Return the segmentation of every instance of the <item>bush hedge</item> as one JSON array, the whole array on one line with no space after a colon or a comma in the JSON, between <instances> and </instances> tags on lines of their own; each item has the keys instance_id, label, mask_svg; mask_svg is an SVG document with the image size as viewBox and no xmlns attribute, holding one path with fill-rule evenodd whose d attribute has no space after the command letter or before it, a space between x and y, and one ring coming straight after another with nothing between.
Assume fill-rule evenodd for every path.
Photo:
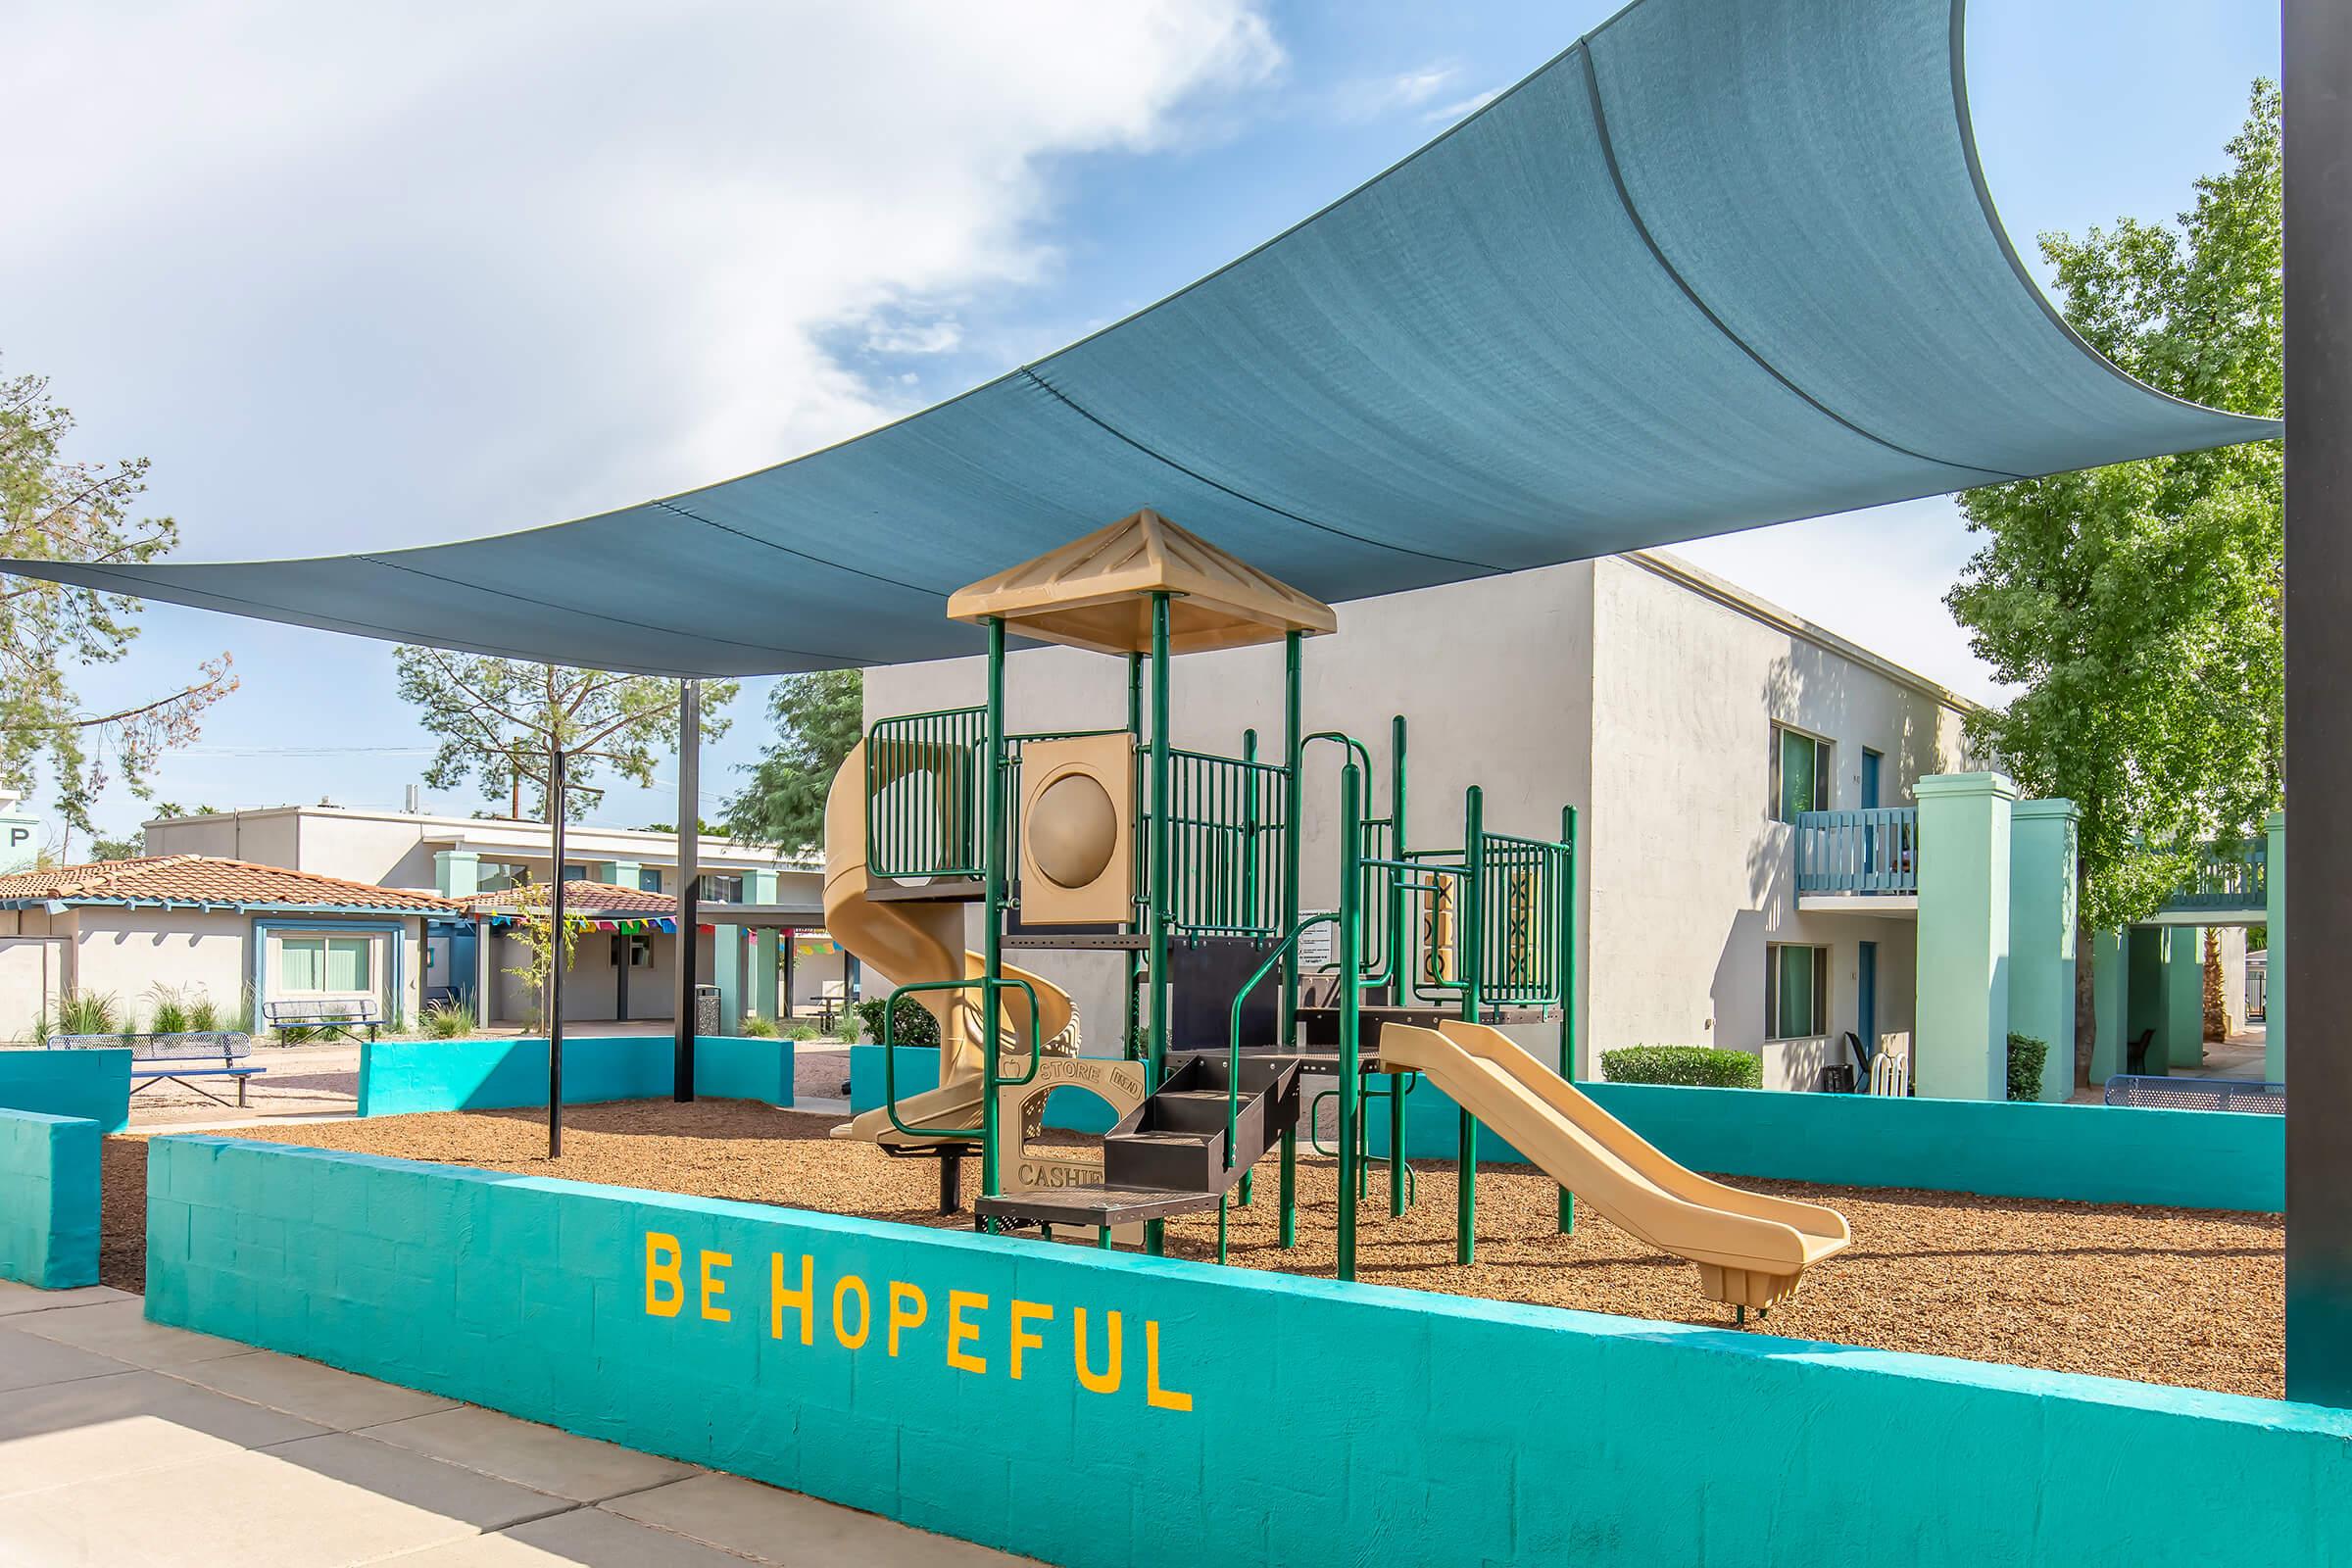
<instances>
[{"instance_id":1,"label":"bush hedge","mask_svg":"<svg viewBox=\"0 0 2352 1568\"><path fill-rule=\"evenodd\" d=\"M1762 1088L1762 1058L1746 1053L1708 1047L1681 1046L1641 1046L1604 1052L1601 1055L1602 1072L1608 1082L1750 1089Z\"/></svg>"},{"instance_id":2,"label":"bush hedge","mask_svg":"<svg viewBox=\"0 0 2352 1568\"><path fill-rule=\"evenodd\" d=\"M2039 1039L2012 1032L2007 1037L2007 1100L2013 1102L2030 1102L2039 1100L2044 1069L2049 1049L2047 1043Z\"/></svg>"},{"instance_id":3,"label":"bush hedge","mask_svg":"<svg viewBox=\"0 0 2352 1568\"><path fill-rule=\"evenodd\" d=\"M894 1045L938 1048L941 1039L938 1020L913 998L896 997ZM891 999L877 998L857 1003L856 1009L862 1023L862 1037L878 1044L884 1039L884 1009Z\"/></svg>"}]
</instances>

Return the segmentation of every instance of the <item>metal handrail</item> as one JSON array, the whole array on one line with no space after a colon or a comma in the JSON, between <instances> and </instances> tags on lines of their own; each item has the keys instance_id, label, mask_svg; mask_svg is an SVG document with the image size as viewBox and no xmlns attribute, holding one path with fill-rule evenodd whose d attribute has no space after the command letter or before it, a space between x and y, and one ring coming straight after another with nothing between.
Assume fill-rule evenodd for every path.
<instances>
[{"instance_id":1,"label":"metal handrail","mask_svg":"<svg viewBox=\"0 0 2352 1568\"><path fill-rule=\"evenodd\" d=\"M979 1141L984 1137L984 1129L917 1129L907 1126L899 1116L895 1081L895 1004L900 996L915 993L1016 985L1027 995L1030 1005L1030 1065L1022 1078L1006 1079L997 1076L996 1064L1001 1047L992 1037L987 1043L989 1054L984 1063L985 1094L1006 1086L1019 1087L1034 1081L1042 1055L1042 1014L1035 988L1029 981L1016 975L994 980L984 975L900 986L891 993L883 1011L883 1034L886 1112L894 1129L908 1138ZM982 1025L987 1032L994 1035L993 1009L984 996Z\"/></svg>"},{"instance_id":2,"label":"metal handrail","mask_svg":"<svg viewBox=\"0 0 2352 1568\"><path fill-rule=\"evenodd\" d=\"M1295 951L1298 943L1306 930L1323 923L1338 924L1339 914L1321 913L1300 919L1250 975L1237 994L1232 1010L1229 1038L1228 1105L1224 1156L1224 1167L1230 1169L1233 1161L1234 1136L1238 1120L1238 1087L1243 1007L1250 992L1267 977L1279 959Z\"/></svg>"}]
</instances>

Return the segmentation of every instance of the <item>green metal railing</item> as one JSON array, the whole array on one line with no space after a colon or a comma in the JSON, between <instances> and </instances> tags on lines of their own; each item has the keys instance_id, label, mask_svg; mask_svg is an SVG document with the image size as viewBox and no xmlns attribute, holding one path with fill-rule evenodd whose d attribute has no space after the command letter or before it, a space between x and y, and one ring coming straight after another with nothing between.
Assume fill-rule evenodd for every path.
<instances>
[{"instance_id":1,"label":"green metal railing","mask_svg":"<svg viewBox=\"0 0 2352 1568\"><path fill-rule=\"evenodd\" d=\"M1002 1044L994 1038L984 1039L985 1109L993 1105L995 1091L1003 1087L1019 1087L1035 1080L1042 1052L1042 1012L1034 986L1027 979L1011 976L992 980L986 976L969 976L959 979L912 983L895 988L883 1012L885 1105L891 1125L903 1135L918 1139L980 1140L983 1129L920 1129L908 1126L899 1114L895 1077L896 1044L895 1035L896 1002L901 997L932 992L982 989L982 1033L990 1034L989 1022L999 1013L993 998L1005 987L1019 988L1029 1001L1029 1064L1021 1078L1003 1079L996 1066Z\"/></svg>"},{"instance_id":2,"label":"green metal railing","mask_svg":"<svg viewBox=\"0 0 2352 1568\"><path fill-rule=\"evenodd\" d=\"M1287 832L1287 769L1280 764L1171 748L1168 753L1166 809L1169 832L1169 924L1195 935L1278 936L1282 930L1281 885L1271 871L1281 863L1282 841Z\"/></svg>"},{"instance_id":3,"label":"green metal railing","mask_svg":"<svg viewBox=\"0 0 2352 1568\"><path fill-rule=\"evenodd\" d=\"M986 847L981 833L988 709L976 707L898 716L876 722L866 740L866 834L868 872L882 878L983 875Z\"/></svg>"}]
</instances>

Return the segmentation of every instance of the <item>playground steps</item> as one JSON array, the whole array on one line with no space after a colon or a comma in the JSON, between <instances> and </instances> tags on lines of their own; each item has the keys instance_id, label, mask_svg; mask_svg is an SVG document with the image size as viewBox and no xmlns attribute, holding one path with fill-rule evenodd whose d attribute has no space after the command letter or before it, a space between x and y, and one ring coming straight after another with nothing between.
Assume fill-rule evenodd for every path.
<instances>
[{"instance_id":1,"label":"playground steps","mask_svg":"<svg viewBox=\"0 0 2352 1568\"><path fill-rule=\"evenodd\" d=\"M1234 1156L1229 1166L1224 1156L1232 1065L1222 1053L1177 1058L1161 1087L1103 1139L1103 1186L1007 1194L977 1200L976 1213L1052 1224L1107 1226L1215 1208L1219 1200L1300 1116L1299 1062L1292 1056L1246 1055L1240 1064L1238 1111L1234 1122Z\"/></svg>"}]
</instances>

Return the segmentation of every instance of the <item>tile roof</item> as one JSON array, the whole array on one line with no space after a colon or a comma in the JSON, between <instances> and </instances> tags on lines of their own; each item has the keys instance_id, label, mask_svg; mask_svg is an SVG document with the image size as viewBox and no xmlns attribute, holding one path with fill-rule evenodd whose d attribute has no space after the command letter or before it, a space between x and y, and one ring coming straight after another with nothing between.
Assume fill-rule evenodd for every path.
<instances>
[{"instance_id":1,"label":"tile roof","mask_svg":"<svg viewBox=\"0 0 2352 1568\"><path fill-rule=\"evenodd\" d=\"M82 864L0 875L0 901L49 901L73 904L206 905L240 906L333 907L455 914L461 906L437 896L232 859L191 854Z\"/></svg>"},{"instance_id":2,"label":"tile roof","mask_svg":"<svg viewBox=\"0 0 2352 1568\"><path fill-rule=\"evenodd\" d=\"M572 879L565 884L566 913L586 916L601 914L675 916L676 899L668 894L617 885ZM521 912L520 889L511 888L463 897L455 901L462 907L478 912ZM544 883L530 886L534 907L543 907Z\"/></svg>"}]
</instances>

